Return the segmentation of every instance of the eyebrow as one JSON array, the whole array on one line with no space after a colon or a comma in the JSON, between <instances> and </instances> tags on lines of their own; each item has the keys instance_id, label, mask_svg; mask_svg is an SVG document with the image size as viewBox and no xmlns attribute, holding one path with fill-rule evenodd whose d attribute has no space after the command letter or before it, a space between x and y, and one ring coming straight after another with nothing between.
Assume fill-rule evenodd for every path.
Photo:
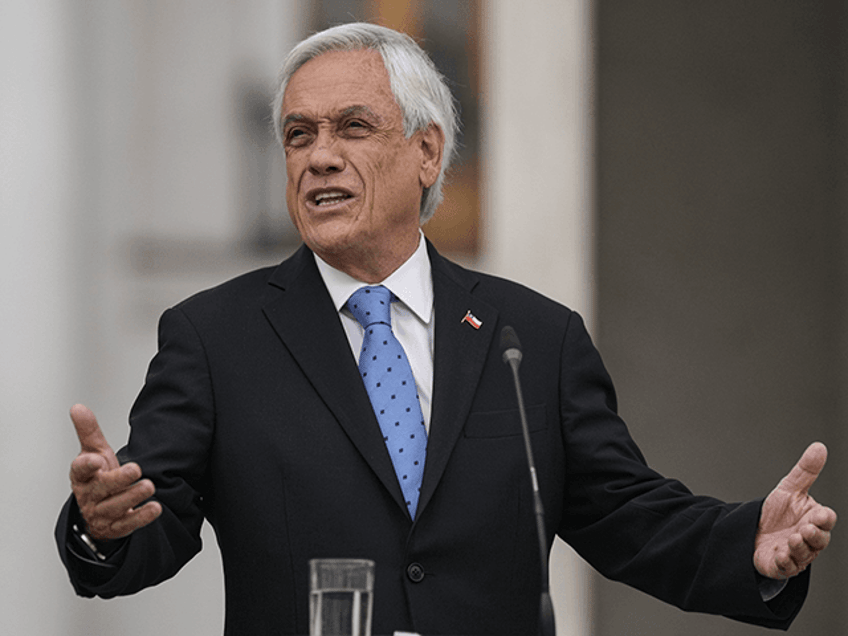
<instances>
[{"instance_id":1,"label":"eyebrow","mask_svg":"<svg viewBox=\"0 0 848 636\"><path fill-rule=\"evenodd\" d=\"M335 118L341 118L353 115L364 115L379 122L383 121L371 108L365 105L353 105L344 109L337 114ZM291 123L311 119L305 115L300 113L294 113L286 116L281 124L283 129Z\"/></svg>"},{"instance_id":2,"label":"eyebrow","mask_svg":"<svg viewBox=\"0 0 848 636\"><path fill-rule=\"evenodd\" d=\"M306 119L305 115L297 114L291 114L286 116L282 122L282 128L284 128L291 123L296 121L300 121Z\"/></svg>"},{"instance_id":3,"label":"eyebrow","mask_svg":"<svg viewBox=\"0 0 848 636\"><path fill-rule=\"evenodd\" d=\"M355 105L347 108L343 110L341 114L342 116L361 115L365 115L376 120L380 121L381 119L371 108L365 105Z\"/></svg>"}]
</instances>

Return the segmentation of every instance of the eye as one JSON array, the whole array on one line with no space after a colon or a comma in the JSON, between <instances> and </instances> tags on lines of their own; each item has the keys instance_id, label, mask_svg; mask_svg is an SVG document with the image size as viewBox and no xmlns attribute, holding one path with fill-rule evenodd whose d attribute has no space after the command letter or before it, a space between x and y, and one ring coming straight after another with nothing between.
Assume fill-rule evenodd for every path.
<instances>
[{"instance_id":1,"label":"eye","mask_svg":"<svg viewBox=\"0 0 848 636\"><path fill-rule=\"evenodd\" d=\"M302 127L290 127L285 133L285 141L286 145L296 147L304 145L308 143L309 135L309 131Z\"/></svg>"},{"instance_id":2,"label":"eye","mask_svg":"<svg viewBox=\"0 0 848 636\"><path fill-rule=\"evenodd\" d=\"M358 137L366 135L371 130L371 126L363 120L357 119L350 119L343 123L342 129L347 136Z\"/></svg>"}]
</instances>

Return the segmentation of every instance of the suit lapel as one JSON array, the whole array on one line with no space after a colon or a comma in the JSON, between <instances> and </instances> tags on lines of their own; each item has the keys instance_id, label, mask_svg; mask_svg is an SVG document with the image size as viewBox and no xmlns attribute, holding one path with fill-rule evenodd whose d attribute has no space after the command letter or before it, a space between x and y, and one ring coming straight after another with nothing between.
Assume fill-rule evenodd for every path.
<instances>
[{"instance_id":1,"label":"suit lapel","mask_svg":"<svg viewBox=\"0 0 848 636\"><path fill-rule=\"evenodd\" d=\"M263 307L267 318L307 378L401 509L406 510L404 499L369 400L350 349L349 343L309 250L304 247L275 271L269 282L283 291ZM432 268L436 315L432 411L425 469L417 517L425 509L441 478L469 413L498 322L498 310L471 294L478 281L477 276L446 261L428 244ZM482 323L479 329L462 320L469 310Z\"/></svg>"},{"instance_id":2,"label":"suit lapel","mask_svg":"<svg viewBox=\"0 0 848 636\"><path fill-rule=\"evenodd\" d=\"M426 507L442 476L454 447L466 421L495 331L498 315L497 310L470 293L479 280L476 275L453 265L441 257L429 244L433 277L436 321L435 326L434 376L431 422L426 464L418 510L419 514ZM462 319L469 310L482 323L478 329Z\"/></svg>"},{"instance_id":3,"label":"suit lapel","mask_svg":"<svg viewBox=\"0 0 848 636\"><path fill-rule=\"evenodd\" d=\"M406 506L369 399L362 382L345 333L313 258L307 248L303 247L275 271L269 282L283 291L263 307L266 316L308 380L344 429L353 443L404 511Z\"/></svg>"}]
</instances>

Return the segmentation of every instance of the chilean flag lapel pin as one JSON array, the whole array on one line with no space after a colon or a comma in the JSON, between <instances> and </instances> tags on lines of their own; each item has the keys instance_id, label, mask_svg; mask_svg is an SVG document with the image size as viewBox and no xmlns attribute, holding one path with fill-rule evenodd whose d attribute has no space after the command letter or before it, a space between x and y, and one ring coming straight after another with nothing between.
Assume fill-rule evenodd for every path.
<instances>
[{"instance_id":1,"label":"chilean flag lapel pin","mask_svg":"<svg viewBox=\"0 0 848 636\"><path fill-rule=\"evenodd\" d=\"M462 323L467 323L477 330L482 326L482 323L469 309L461 321Z\"/></svg>"}]
</instances>

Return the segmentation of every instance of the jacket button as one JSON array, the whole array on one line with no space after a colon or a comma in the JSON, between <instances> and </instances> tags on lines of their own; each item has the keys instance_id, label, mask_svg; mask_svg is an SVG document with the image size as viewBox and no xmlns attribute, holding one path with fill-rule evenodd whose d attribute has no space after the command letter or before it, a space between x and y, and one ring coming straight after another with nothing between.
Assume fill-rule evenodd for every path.
<instances>
[{"instance_id":1,"label":"jacket button","mask_svg":"<svg viewBox=\"0 0 848 636\"><path fill-rule=\"evenodd\" d=\"M410 580L414 583L420 583L424 579L425 575L424 569L422 565L418 563L411 563L407 568L407 575Z\"/></svg>"}]
</instances>

